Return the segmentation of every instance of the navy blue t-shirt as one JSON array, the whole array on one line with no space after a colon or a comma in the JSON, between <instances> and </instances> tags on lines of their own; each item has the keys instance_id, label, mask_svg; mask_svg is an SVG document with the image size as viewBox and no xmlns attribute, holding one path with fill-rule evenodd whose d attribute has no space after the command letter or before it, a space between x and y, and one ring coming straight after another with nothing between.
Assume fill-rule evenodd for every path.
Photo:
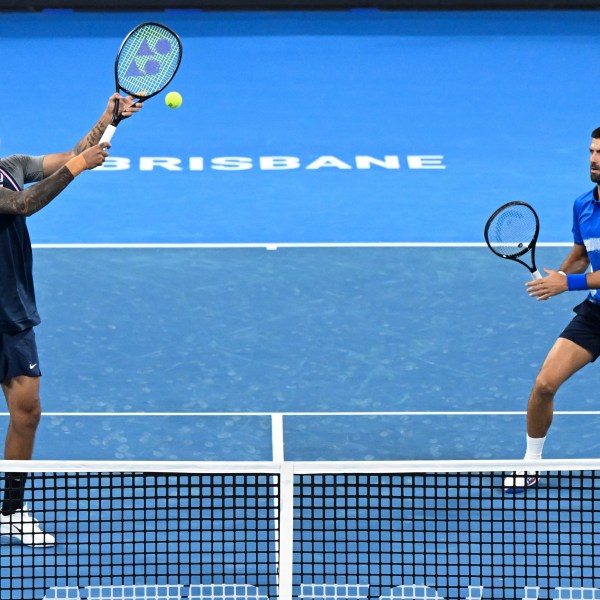
<instances>
[{"instance_id":1,"label":"navy blue t-shirt","mask_svg":"<svg viewBox=\"0 0 600 600\"><path fill-rule=\"evenodd\" d=\"M0 333L15 333L32 327L40 323L40 319L36 305L32 271L33 265L31 244L24 216L0 214ZM0 160L0 186L16 191L22 191L24 184L39 181L43 178L43 156L14 155Z\"/></svg>"}]
</instances>

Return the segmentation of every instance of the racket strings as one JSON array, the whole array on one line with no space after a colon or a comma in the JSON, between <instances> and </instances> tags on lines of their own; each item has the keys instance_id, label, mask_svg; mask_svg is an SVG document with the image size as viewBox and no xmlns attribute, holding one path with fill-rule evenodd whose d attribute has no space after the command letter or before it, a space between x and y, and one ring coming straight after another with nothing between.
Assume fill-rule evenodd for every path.
<instances>
[{"instance_id":1,"label":"racket strings","mask_svg":"<svg viewBox=\"0 0 600 600\"><path fill-rule=\"evenodd\" d=\"M170 30L154 24L148 24L137 29L128 38L121 49L117 63L117 75L119 87L131 95L138 97L150 96L160 91L168 84L178 67L181 55L181 46L179 40Z\"/></svg>"},{"instance_id":2,"label":"racket strings","mask_svg":"<svg viewBox=\"0 0 600 600\"><path fill-rule=\"evenodd\" d=\"M487 232L488 243L494 252L505 257L515 257L526 253L537 236L538 223L535 215L528 206L520 205L514 205L501 211L490 221Z\"/></svg>"}]
</instances>

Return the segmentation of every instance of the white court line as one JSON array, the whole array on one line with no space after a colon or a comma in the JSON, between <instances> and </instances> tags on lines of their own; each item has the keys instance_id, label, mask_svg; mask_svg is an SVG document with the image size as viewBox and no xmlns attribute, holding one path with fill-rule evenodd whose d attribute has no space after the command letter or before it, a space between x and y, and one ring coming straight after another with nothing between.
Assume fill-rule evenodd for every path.
<instances>
[{"instance_id":1,"label":"white court line","mask_svg":"<svg viewBox=\"0 0 600 600\"><path fill-rule=\"evenodd\" d=\"M261 242L259 243L46 243L31 244L34 249L213 249L262 248L270 250L275 250L279 248L459 248L486 247L486 242L359 242L337 243L297 243ZM571 247L573 242L542 242L537 244L537 247Z\"/></svg>"},{"instance_id":2,"label":"white court line","mask_svg":"<svg viewBox=\"0 0 600 600\"><path fill-rule=\"evenodd\" d=\"M355 417L368 416L501 416L526 415L526 411L387 411L351 412L346 411L338 412L280 412L276 413L262 412L129 412L103 412L99 411L93 412L43 412L43 416L48 417L174 417L269 417L274 425L282 427L282 417L308 417L351 416ZM554 415L600 415L600 411L572 410L574 411L554 411ZM9 416L9 412L0 412L0 416Z\"/></svg>"}]
</instances>

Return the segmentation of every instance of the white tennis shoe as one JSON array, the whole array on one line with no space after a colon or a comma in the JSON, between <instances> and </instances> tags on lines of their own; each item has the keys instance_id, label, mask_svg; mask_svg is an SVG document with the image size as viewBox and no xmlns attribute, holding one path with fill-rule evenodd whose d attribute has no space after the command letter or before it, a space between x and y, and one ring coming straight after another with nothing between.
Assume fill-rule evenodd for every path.
<instances>
[{"instance_id":1,"label":"white tennis shoe","mask_svg":"<svg viewBox=\"0 0 600 600\"><path fill-rule=\"evenodd\" d=\"M18 540L23 544L29 546L47 546L55 544L55 538L51 535L42 531L37 520L32 517L27 506L9 515L4 515L0 513L0 535L6 535Z\"/></svg>"},{"instance_id":2,"label":"white tennis shoe","mask_svg":"<svg viewBox=\"0 0 600 600\"><path fill-rule=\"evenodd\" d=\"M504 492L513 494L524 492L526 488L537 486L538 480L538 475L536 471L516 471L504 478Z\"/></svg>"}]
</instances>

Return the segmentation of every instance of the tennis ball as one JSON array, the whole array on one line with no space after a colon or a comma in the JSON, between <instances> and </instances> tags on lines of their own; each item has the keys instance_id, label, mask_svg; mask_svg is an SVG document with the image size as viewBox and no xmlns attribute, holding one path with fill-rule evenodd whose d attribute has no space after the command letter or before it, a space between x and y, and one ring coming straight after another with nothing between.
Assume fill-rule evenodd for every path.
<instances>
[{"instance_id":1,"label":"tennis ball","mask_svg":"<svg viewBox=\"0 0 600 600\"><path fill-rule=\"evenodd\" d=\"M181 94L177 92L173 91L168 93L165 97L165 102L168 107L173 108L177 108L181 106L183 100Z\"/></svg>"}]
</instances>

